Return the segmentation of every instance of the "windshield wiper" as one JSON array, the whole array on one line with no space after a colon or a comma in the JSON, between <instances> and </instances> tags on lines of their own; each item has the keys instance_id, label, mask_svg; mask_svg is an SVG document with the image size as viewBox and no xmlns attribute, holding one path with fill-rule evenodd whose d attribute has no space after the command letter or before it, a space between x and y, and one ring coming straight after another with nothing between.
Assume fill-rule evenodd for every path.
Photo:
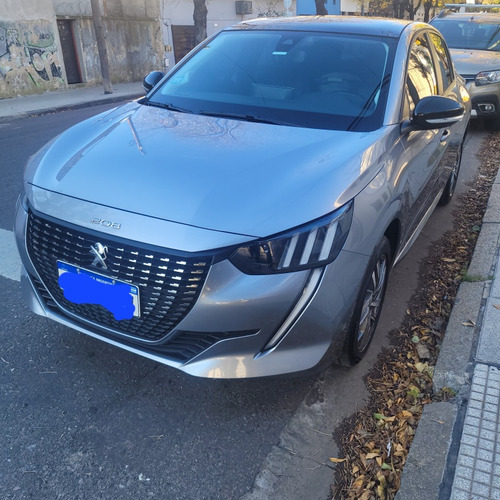
<instances>
[{"instance_id":1,"label":"windshield wiper","mask_svg":"<svg viewBox=\"0 0 500 500\"><path fill-rule=\"evenodd\" d=\"M388 84L390 80L390 75L386 75L378 85L374 89L366 101L363 107L360 112L349 125L346 129L347 131L351 131L358 125L362 118L364 118L369 109L379 94L384 85Z\"/></svg>"},{"instance_id":2,"label":"windshield wiper","mask_svg":"<svg viewBox=\"0 0 500 500\"><path fill-rule=\"evenodd\" d=\"M161 108L176 112L186 113L190 114L194 113L191 110L184 108L179 107L169 103L165 103L154 101L150 101L150 100L145 103L145 104L149 106L152 106Z\"/></svg>"},{"instance_id":3,"label":"windshield wiper","mask_svg":"<svg viewBox=\"0 0 500 500\"><path fill-rule=\"evenodd\" d=\"M220 112L216 112L200 110L199 113L201 115L214 117L218 117L232 119L258 123L262 123L278 125L284 125L284 123L279 123L275 121L260 118L253 115L247 114L241 114Z\"/></svg>"}]
</instances>

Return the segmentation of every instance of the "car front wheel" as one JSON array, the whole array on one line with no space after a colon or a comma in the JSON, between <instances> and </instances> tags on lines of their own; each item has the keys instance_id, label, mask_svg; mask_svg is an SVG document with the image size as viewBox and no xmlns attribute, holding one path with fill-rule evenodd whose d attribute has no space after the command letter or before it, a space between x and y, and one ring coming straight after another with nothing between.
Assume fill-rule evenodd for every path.
<instances>
[{"instance_id":1,"label":"car front wheel","mask_svg":"<svg viewBox=\"0 0 500 500\"><path fill-rule=\"evenodd\" d=\"M384 236L375 249L361 286L359 295L357 300L351 325L349 343L349 356L351 364L355 364L360 361L367 351L376 329L381 312L389 275L391 260L391 247L388 239Z\"/></svg>"}]
</instances>

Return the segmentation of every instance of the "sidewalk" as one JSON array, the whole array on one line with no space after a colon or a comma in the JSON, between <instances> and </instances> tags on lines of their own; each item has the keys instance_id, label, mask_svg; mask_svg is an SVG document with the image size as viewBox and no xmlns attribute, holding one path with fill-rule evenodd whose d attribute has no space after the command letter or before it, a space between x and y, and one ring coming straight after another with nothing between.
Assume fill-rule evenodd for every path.
<instances>
[{"instance_id":1,"label":"sidewalk","mask_svg":"<svg viewBox=\"0 0 500 500\"><path fill-rule=\"evenodd\" d=\"M42 94L26 96L16 98L0 99L0 122L11 119L25 116L42 114L65 109L74 109L101 104L118 102L135 99L144 95L145 93L142 87L142 82L127 83L113 84L113 94L104 94L104 90L102 86L89 88L82 88L52 92L47 92Z\"/></svg>"},{"instance_id":2,"label":"sidewalk","mask_svg":"<svg viewBox=\"0 0 500 500\"><path fill-rule=\"evenodd\" d=\"M396 500L474 500L487 499L500 500L500 269L498 265L500 244L500 172L493 186L480 234L468 273L472 280L463 282L460 286L434 374L434 389L436 393L446 386L457 394L453 402L431 403L425 407L406 463ZM115 93L106 95L101 87L78 89L10 99L0 99L0 122L20 117L134 99L144 95L141 82L112 85Z\"/></svg>"},{"instance_id":3,"label":"sidewalk","mask_svg":"<svg viewBox=\"0 0 500 500\"><path fill-rule=\"evenodd\" d=\"M500 500L500 271L499 260L500 238L500 171L493 185L480 233L468 272L471 281L464 281L460 286L447 328L446 334L434 373L433 382L435 394L445 387L453 390L457 395L452 402L432 403L425 406L404 470L397 500L418 500L422 499L451 500Z\"/></svg>"}]
</instances>

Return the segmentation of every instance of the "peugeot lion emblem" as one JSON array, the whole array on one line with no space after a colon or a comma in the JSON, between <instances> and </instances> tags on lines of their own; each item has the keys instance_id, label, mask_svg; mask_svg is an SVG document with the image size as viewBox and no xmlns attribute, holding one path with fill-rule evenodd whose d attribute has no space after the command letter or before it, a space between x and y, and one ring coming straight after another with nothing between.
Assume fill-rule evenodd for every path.
<instances>
[{"instance_id":1,"label":"peugeot lion emblem","mask_svg":"<svg viewBox=\"0 0 500 500\"><path fill-rule=\"evenodd\" d=\"M95 257L91 265L97 267L101 266L104 269L108 269L108 268L105 262L107 255L108 248L100 243L99 242L91 246L90 253Z\"/></svg>"}]
</instances>

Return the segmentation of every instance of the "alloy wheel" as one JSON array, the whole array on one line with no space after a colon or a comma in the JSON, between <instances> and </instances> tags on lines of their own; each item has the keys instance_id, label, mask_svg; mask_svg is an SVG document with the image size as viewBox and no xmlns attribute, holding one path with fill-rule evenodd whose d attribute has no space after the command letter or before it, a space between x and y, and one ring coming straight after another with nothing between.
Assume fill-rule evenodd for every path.
<instances>
[{"instance_id":1,"label":"alloy wheel","mask_svg":"<svg viewBox=\"0 0 500 500\"><path fill-rule=\"evenodd\" d=\"M362 353L367 347L373 335L380 314L388 271L388 264L387 257L384 253L380 257L372 271L365 294L358 326L357 339L357 350Z\"/></svg>"}]
</instances>

